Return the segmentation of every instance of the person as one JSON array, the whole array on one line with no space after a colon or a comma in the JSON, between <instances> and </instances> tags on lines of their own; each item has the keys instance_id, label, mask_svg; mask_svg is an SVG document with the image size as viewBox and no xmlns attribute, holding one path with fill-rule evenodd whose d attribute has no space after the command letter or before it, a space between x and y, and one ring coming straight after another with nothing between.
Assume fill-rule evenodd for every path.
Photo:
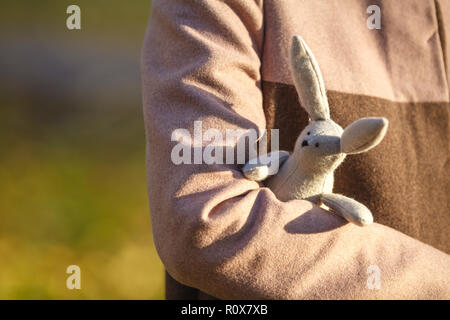
<instances>
[{"instance_id":1,"label":"person","mask_svg":"<svg viewBox=\"0 0 450 320\"><path fill-rule=\"evenodd\" d=\"M166 269L166 298L174 299L450 299L449 125L449 88L450 2L445 0L396 2L379 0L372 1L380 10L371 12L363 1L224 0L154 0L143 48L141 65L147 145L148 190L153 233L157 251ZM279 201L271 190L256 182L245 179L238 164L174 163L170 155L179 141L172 134L179 129L193 135L194 121L201 121L203 130L215 129L222 133L228 129L279 128L280 149L291 151L298 135L307 123L308 117L300 106L289 70L289 42L296 33L303 37L315 55L324 77L332 118L343 127L362 117L381 116L389 119L389 129L383 142L374 150L347 158L337 171L334 191L356 199L370 208L376 222L366 227L359 227L305 200ZM371 26L370 19L379 19L379 28Z\"/></svg>"}]
</instances>

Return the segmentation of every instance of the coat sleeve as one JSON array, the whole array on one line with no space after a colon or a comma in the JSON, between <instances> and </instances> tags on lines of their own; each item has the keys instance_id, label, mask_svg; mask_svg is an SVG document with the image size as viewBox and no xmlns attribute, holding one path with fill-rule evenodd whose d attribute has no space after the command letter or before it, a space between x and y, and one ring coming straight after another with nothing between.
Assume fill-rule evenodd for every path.
<instances>
[{"instance_id":1,"label":"coat sleeve","mask_svg":"<svg viewBox=\"0 0 450 320\"><path fill-rule=\"evenodd\" d=\"M265 128L260 81L261 55L263 46L264 18L262 0L154 0L143 49L142 62L142 80L147 143L147 167L150 209L154 239L158 253L169 274L178 281L222 299L323 299L382 298L450 298L450 259L448 255L385 226L377 224L362 228L347 223L341 218L302 200L280 202L270 190L244 178L236 164L175 164L171 158L172 149L178 142L172 140L172 132L177 129L185 129L194 136L194 121L202 121L203 132L213 127L224 134L226 129Z\"/></svg>"}]
</instances>

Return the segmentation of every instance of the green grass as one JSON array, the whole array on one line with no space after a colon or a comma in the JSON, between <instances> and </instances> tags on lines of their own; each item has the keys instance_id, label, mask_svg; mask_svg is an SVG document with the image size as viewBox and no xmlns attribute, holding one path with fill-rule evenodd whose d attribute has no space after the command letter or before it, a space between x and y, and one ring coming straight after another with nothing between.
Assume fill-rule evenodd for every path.
<instances>
[{"instance_id":1,"label":"green grass","mask_svg":"<svg viewBox=\"0 0 450 320\"><path fill-rule=\"evenodd\" d=\"M74 4L78 5L81 10L81 20L82 32L77 31L77 34L89 34L99 38L120 39L120 41L135 42L141 41L145 31L145 26L150 12L151 0L135 0L131 1L115 0L80 0L76 1L64 0L42 0L38 1L20 0L12 1L0 1L0 22L1 30L5 31L18 30L29 33L45 33L50 37L56 33L76 34L66 29L66 20L69 15L65 12L68 6Z\"/></svg>"},{"instance_id":2,"label":"green grass","mask_svg":"<svg viewBox=\"0 0 450 320\"><path fill-rule=\"evenodd\" d=\"M60 299L84 298L89 299L159 299L163 297L163 268L153 246L146 191L144 156L144 129L139 109L117 110L109 115L81 112L75 119L71 116L59 118L59 124L30 123L19 107L8 106L0 112L2 119L8 118L9 127L3 127L0 143L6 146L0 156L0 240L0 299ZM66 267L72 264L80 265L82 273L82 290L65 289Z\"/></svg>"},{"instance_id":3,"label":"green grass","mask_svg":"<svg viewBox=\"0 0 450 320\"><path fill-rule=\"evenodd\" d=\"M28 93L17 83L14 93L0 85L0 299L163 299L163 267L154 248L147 200L145 174L145 141L140 96L123 98L127 100L110 104L107 96L96 97L95 101L80 100L83 104L56 105L51 96L37 97ZM150 8L150 0L124 1L91 0L69 1L0 1L0 33L11 35L22 41L45 37L57 45L62 38L67 43L74 41L93 49L93 53L97 48L124 47L138 59ZM82 8L82 31L68 31L65 26L67 5L76 3ZM66 285L66 267L73 264L81 266L82 290L67 290Z\"/></svg>"}]
</instances>

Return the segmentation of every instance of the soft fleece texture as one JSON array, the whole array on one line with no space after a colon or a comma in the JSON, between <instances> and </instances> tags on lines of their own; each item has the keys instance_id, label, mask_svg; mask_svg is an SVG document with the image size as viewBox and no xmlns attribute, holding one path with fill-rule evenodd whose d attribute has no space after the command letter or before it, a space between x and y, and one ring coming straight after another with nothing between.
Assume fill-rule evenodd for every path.
<instances>
[{"instance_id":1,"label":"soft fleece texture","mask_svg":"<svg viewBox=\"0 0 450 320\"><path fill-rule=\"evenodd\" d=\"M360 228L305 201L279 202L270 190L244 178L237 165L174 165L169 157L175 142L171 142L171 133L176 127L192 130L194 120L202 120L204 130L210 127L221 129L266 127L261 80L267 81L279 71L281 81L288 70L267 70L261 78L263 52L271 52L267 57L283 56L282 47L268 41L268 29L264 37L265 20L275 25L281 22L275 15L281 11L264 11L262 1L174 0L155 0L143 50L142 68L147 145L149 196L154 238L158 252L169 274L177 281L221 299L244 298L301 299L450 298L450 259L448 255L393 229L376 223L366 228ZM331 80L331 88L361 94L374 89L376 96L382 96L385 88L391 99L398 83L382 81L372 74L371 82L380 81L377 87L364 86L364 92L358 91L359 82L353 89L351 77L339 84L326 76L328 68L320 61L320 56L331 53L319 50L318 59L325 74L325 86ZM291 7L285 14L306 14L314 1L305 1L305 6L291 1L266 1L264 5L281 10ZM445 78L437 77L428 82L433 101L448 101L448 87ZM367 268L376 264L381 270L381 290L366 289ZM446 74L443 65L431 63L441 76ZM319 21L309 19L321 35L323 26ZM413 99L420 99L427 92L421 87ZM354 1L338 8L345 11L345 6L364 7ZM271 29L271 36L283 30L287 32L289 28ZM429 16L418 30L427 30ZM400 90L399 101L406 100L405 90ZM336 103L334 94L330 100L331 111ZM286 20L286 24L295 29L295 23ZM404 78L405 84L414 77L410 75ZM265 67L274 68L273 60ZM294 32L285 35L289 40ZM180 292L187 289L178 285ZM432 49L431 56L438 53Z\"/></svg>"},{"instance_id":2,"label":"soft fleece texture","mask_svg":"<svg viewBox=\"0 0 450 320\"><path fill-rule=\"evenodd\" d=\"M340 195L333 195L334 175L335 169L344 161L346 153L362 153L376 146L383 138L387 129L387 119L370 117L359 119L347 127L345 132L340 126L330 119L330 112L322 75L313 54L299 34L292 38L291 53L291 71L300 102L309 115L310 123L303 130L298 138L293 152L282 166L277 174L271 176L264 185L270 188L279 200L286 201L297 199L309 200L315 203L323 202L348 221L363 226L373 222L373 218L369 209L353 199ZM243 174L251 180L258 181L264 180L260 175L268 165L261 162L259 168L251 165L251 161L243 167ZM255 175L257 179L252 179Z\"/></svg>"}]
</instances>

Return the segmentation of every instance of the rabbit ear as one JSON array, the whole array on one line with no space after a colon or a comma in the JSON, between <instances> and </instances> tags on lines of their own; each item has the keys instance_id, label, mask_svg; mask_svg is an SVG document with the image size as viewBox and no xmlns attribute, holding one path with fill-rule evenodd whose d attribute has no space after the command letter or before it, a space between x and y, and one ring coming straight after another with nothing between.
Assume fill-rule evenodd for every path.
<instances>
[{"instance_id":1,"label":"rabbit ear","mask_svg":"<svg viewBox=\"0 0 450 320\"><path fill-rule=\"evenodd\" d=\"M341 138L341 152L348 154L355 154L365 152L379 144L385 136L388 126L388 120L383 117L369 117L367 118L362 118L352 123L347 127L345 128Z\"/></svg>"},{"instance_id":2,"label":"rabbit ear","mask_svg":"<svg viewBox=\"0 0 450 320\"><path fill-rule=\"evenodd\" d=\"M300 36L295 35L292 41L290 61L291 61L291 71L294 82L301 104L306 110L312 120L326 120L330 118L330 112L323 80L319 67L311 51L304 41Z\"/></svg>"}]
</instances>

